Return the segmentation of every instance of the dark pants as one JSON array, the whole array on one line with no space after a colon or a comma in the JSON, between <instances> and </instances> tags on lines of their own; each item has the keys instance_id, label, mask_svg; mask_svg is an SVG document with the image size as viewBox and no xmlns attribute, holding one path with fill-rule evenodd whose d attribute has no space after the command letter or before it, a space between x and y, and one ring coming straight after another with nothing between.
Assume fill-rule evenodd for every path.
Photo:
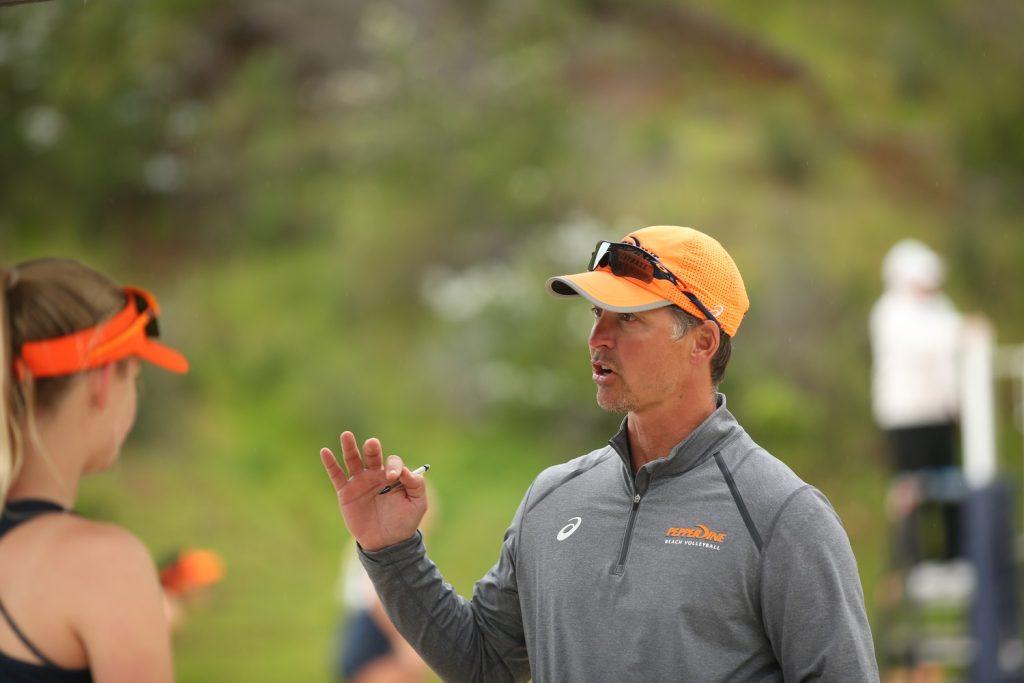
<instances>
[{"instance_id":1,"label":"dark pants","mask_svg":"<svg viewBox=\"0 0 1024 683\"><path fill-rule=\"evenodd\" d=\"M957 428L954 422L892 429L887 431L895 468L899 473L926 469L953 466L955 462L955 442L957 438Z\"/></svg>"},{"instance_id":2,"label":"dark pants","mask_svg":"<svg viewBox=\"0 0 1024 683\"><path fill-rule=\"evenodd\" d=\"M949 560L963 555L962 532L962 503L958 501L926 499L904 522L898 536L894 556L902 563L914 563L926 559ZM901 474L918 474L924 477L932 477L955 465L958 430L954 422L891 429L887 432L894 468Z\"/></svg>"}]
</instances>

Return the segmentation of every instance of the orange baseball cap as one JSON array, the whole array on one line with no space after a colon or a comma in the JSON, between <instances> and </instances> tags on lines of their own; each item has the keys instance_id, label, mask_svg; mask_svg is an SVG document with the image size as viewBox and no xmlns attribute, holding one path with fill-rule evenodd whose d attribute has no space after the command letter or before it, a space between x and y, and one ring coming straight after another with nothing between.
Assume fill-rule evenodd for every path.
<instances>
[{"instance_id":1,"label":"orange baseball cap","mask_svg":"<svg viewBox=\"0 0 1024 683\"><path fill-rule=\"evenodd\" d=\"M95 326L56 338L26 342L22 346L13 367L19 380L67 375L102 366L134 355L172 372L181 373L187 372L189 366L186 358L179 352L154 340L159 334L157 323L158 303L151 293L135 287L124 287L127 302L124 308L107 321Z\"/></svg>"},{"instance_id":2,"label":"orange baseball cap","mask_svg":"<svg viewBox=\"0 0 1024 683\"><path fill-rule=\"evenodd\" d=\"M556 296L582 296L600 308L616 312L640 312L674 304L698 318L714 320L729 336L735 336L749 307L749 301L741 275L733 260L719 242L707 235L691 228L675 226L651 226L628 233L619 243L599 242L586 272L550 278L547 283L549 291Z\"/></svg>"}]
</instances>

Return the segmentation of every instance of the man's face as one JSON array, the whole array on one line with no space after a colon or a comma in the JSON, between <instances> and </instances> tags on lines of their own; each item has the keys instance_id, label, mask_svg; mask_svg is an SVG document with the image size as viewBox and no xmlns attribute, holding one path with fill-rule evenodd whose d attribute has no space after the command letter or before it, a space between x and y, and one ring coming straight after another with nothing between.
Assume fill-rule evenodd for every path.
<instances>
[{"instance_id":1,"label":"man's face","mask_svg":"<svg viewBox=\"0 0 1024 683\"><path fill-rule=\"evenodd\" d=\"M693 367L686 360L685 347L687 336L677 339L675 318L667 307L636 313L617 313L593 307L595 321L589 339L590 354L594 381L597 385L597 403L606 411L620 413L639 413L678 398L685 394Z\"/></svg>"}]
</instances>

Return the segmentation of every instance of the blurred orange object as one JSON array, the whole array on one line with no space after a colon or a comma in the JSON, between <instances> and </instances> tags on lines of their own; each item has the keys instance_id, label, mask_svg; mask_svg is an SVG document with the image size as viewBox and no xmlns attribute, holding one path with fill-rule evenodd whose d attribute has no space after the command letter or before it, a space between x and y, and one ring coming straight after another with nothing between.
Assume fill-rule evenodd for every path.
<instances>
[{"instance_id":1,"label":"blurred orange object","mask_svg":"<svg viewBox=\"0 0 1024 683\"><path fill-rule=\"evenodd\" d=\"M205 549L198 549L186 548L181 550L175 559L160 569L160 582L169 596L181 596L201 588L215 584L222 580L226 572L225 564L221 556L213 551Z\"/></svg>"}]
</instances>

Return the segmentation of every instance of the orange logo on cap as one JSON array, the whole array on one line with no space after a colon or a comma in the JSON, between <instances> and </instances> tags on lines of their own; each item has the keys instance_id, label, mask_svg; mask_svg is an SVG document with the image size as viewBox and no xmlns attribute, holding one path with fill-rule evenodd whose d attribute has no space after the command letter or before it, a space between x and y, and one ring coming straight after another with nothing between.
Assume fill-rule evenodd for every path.
<instances>
[{"instance_id":1,"label":"orange logo on cap","mask_svg":"<svg viewBox=\"0 0 1024 683\"><path fill-rule=\"evenodd\" d=\"M668 537L685 537L717 543L724 543L726 532L717 532L713 531L704 524L698 524L696 528L682 527L672 527L668 529L665 534Z\"/></svg>"}]
</instances>

